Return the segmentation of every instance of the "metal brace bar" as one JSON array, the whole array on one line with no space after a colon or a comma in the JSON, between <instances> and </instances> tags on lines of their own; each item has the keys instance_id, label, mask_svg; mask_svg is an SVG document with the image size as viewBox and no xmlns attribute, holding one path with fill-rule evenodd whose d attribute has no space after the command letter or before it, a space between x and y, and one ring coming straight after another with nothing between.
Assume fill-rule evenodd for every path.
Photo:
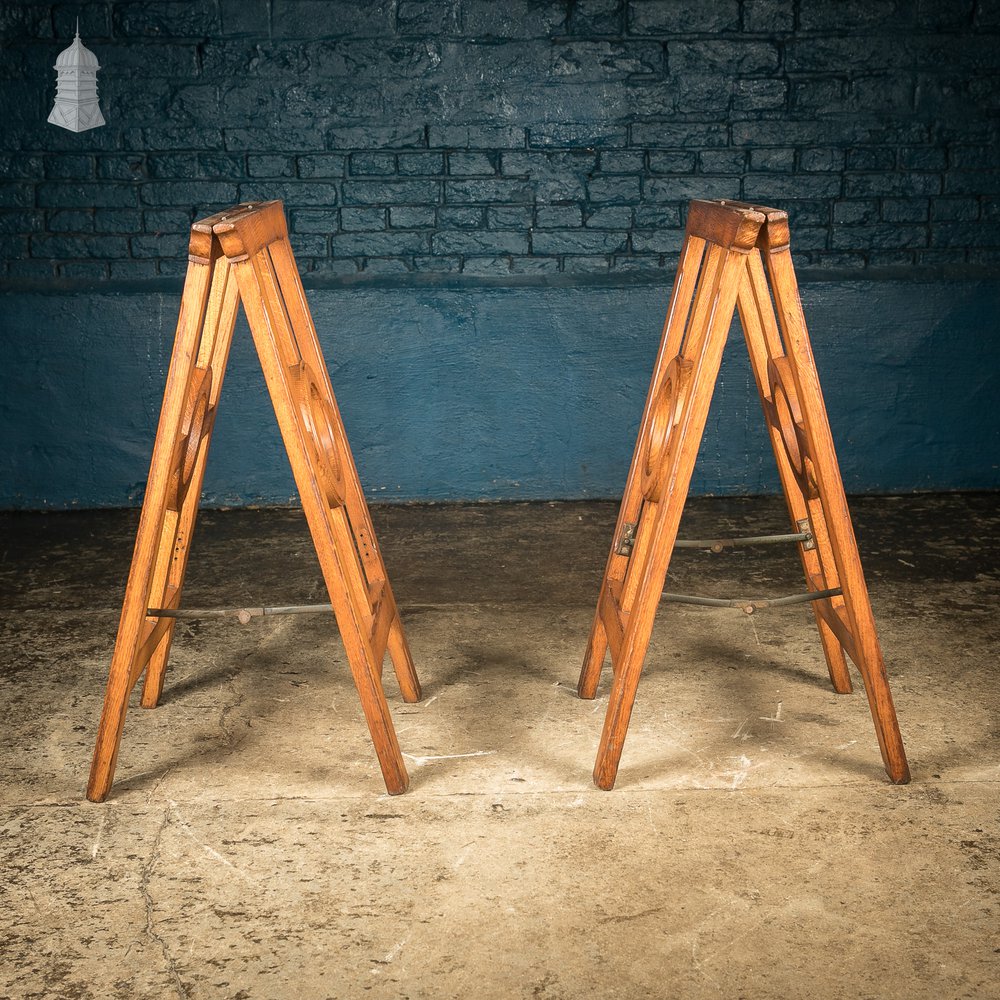
<instances>
[{"instance_id":1,"label":"metal brace bar","mask_svg":"<svg viewBox=\"0 0 1000 1000\"><path fill-rule=\"evenodd\" d=\"M718 554L727 548L755 545L778 544L793 542L802 544L805 549L815 548L815 542L809 527L808 518L795 523L800 530L794 533L789 533L709 539L676 539L674 548L706 549ZM618 555L630 556L634 546L637 523L627 522L623 525L620 539L615 551Z\"/></svg>"},{"instance_id":2,"label":"metal brace bar","mask_svg":"<svg viewBox=\"0 0 1000 1000\"><path fill-rule=\"evenodd\" d=\"M147 608L147 616L155 618L193 619L218 619L235 616L243 625L258 617L307 614L333 612L332 604L306 605L215 609L167 609ZM669 603L680 603L719 608L738 608L749 614L767 608L792 605L830 598L842 594L840 587L776 598L734 599L714 598L668 593L662 594L662 600Z\"/></svg>"},{"instance_id":3,"label":"metal brace bar","mask_svg":"<svg viewBox=\"0 0 1000 1000\"><path fill-rule=\"evenodd\" d=\"M256 617L320 613L333 611L332 604L307 605L213 609L167 609L147 608L148 617L156 617L182 619L213 619L235 617L243 624L248 624L251 619Z\"/></svg>"},{"instance_id":4,"label":"metal brace bar","mask_svg":"<svg viewBox=\"0 0 1000 1000\"><path fill-rule=\"evenodd\" d=\"M664 602L689 604L717 608L737 608L750 615L761 609L807 603L842 595L842 588L832 588L823 590L774 598L757 598L753 599L739 598L731 599L702 597L698 596L668 593L661 595Z\"/></svg>"},{"instance_id":5,"label":"metal brace bar","mask_svg":"<svg viewBox=\"0 0 1000 1000\"><path fill-rule=\"evenodd\" d=\"M808 547L808 543L812 542L812 534L807 531L792 533L713 539L676 539L675 548L688 548L709 549L714 552L720 552L726 548L753 545L776 544L791 542L801 542Z\"/></svg>"}]
</instances>

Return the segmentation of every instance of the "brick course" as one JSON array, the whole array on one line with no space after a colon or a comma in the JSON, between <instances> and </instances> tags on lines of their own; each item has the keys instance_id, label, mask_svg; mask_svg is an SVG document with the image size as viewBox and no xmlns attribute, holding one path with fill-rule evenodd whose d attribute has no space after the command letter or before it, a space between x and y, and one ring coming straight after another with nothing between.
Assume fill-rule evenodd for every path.
<instances>
[{"instance_id":1,"label":"brick course","mask_svg":"<svg viewBox=\"0 0 1000 1000\"><path fill-rule=\"evenodd\" d=\"M22 1L0 20L5 60L0 70L7 106L0 136L0 224L4 253L1 275L11 282L45 276L133 280L180 273L181 237L191 220L239 199L282 197L302 268L322 275L426 273L525 275L655 272L675 263L688 198L765 200L790 210L797 264L855 276L866 268L924 269L953 265L1000 266L1000 21L993 0L956 4L948 0L722 0L698 6L679 0L401 0L397 4L318 0L198 0L189 3L101 0L76 6ZM44 123L54 90L53 58L68 43L77 12L84 40L98 55L106 127L74 136Z\"/></svg>"}]
</instances>

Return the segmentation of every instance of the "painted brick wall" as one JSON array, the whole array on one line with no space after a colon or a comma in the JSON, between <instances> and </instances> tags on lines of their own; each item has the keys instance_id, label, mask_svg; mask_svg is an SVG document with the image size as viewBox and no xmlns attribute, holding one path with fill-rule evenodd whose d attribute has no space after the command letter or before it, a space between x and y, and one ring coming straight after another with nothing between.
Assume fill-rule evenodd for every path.
<instances>
[{"instance_id":1,"label":"painted brick wall","mask_svg":"<svg viewBox=\"0 0 1000 1000\"><path fill-rule=\"evenodd\" d=\"M983 274L1000 267L1000 4L995 0L561 0L399 0L391 3L336 0L96 0L86 3L11 2L0 6L2 115L0 119L0 255L7 286L51 278L108 281L176 276L183 266L185 231L194 217L240 199L284 198L299 259L318 283L359 275L458 274L522 282L564 276L664 274L674 263L689 197L757 199L791 210L797 264L835 275L883 272ZM78 136L44 123L54 92L53 58L70 40L77 15L83 39L102 61L99 83L107 126Z\"/></svg>"},{"instance_id":2,"label":"painted brick wall","mask_svg":"<svg viewBox=\"0 0 1000 1000\"><path fill-rule=\"evenodd\" d=\"M791 211L795 260L846 483L855 492L1000 488L1000 0L394 0L97 0L51 4L17 0L0 11L0 508L135 505L142 495L178 307L189 223L238 200L281 197L363 483L376 500L616 497L624 483L690 197L740 198L774 203ZM256 363L242 324L230 364L205 487L209 504L287 503L295 494ZM777 488L752 377L735 327L692 484L696 493L759 493ZM77 16L84 42L98 55L106 127L76 135L45 123L55 90L54 58L70 41Z\"/></svg>"}]
</instances>

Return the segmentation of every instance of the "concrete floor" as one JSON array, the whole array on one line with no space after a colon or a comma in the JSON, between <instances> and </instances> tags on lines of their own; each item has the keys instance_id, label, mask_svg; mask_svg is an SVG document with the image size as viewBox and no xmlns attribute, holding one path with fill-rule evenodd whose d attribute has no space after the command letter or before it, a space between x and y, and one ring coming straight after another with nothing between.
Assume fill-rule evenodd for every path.
<instances>
[{"instance_id":1,"label":"concrete floor","mask_svg":"<svg viewBox=\"0 0 1000 1000\"><path fill-rule=\"evenodd\" d=\"M112 797L101 806L82 799L136 517L122 512L5 516L0 585L4 650L0 670L0 995L7 997L447 998L716 997L978 998L1000 996L1000 821L997 496L855 500L855 517L914 781L896 788L885 779L864 695L834 696L808 608L759 613L662 607L614 792L598 792L589 780L607 698L607 672L596 704L578 700L574 688L616 510L612 503L376 508L375 519L425 691L423 704L404 705L389 679L394 716L413 782L406 796L385 795L332 617L185 624L179 632L160 709L130 711ZM300 511L205 512L185 593L188 607L326 600ZM720 596L779 594L801 589L794 552L773 548L717 554L677 552L668 588ZM787 528L776 500L703 500L691 503L683 531L690 537Z\"/></svg>"}]
</instances>

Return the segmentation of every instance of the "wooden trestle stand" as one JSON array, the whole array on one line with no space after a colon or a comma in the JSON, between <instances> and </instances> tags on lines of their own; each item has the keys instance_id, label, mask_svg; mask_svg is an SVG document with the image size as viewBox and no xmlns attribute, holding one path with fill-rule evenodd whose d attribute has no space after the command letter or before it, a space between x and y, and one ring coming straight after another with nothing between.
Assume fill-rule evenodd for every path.
<instances>
[{"instance_id":1,"label":"wooden trestle stand","mask_svg":"<svg viewBox=\"0 0 1000 1000\"><path fill-rule=\"evenodd\" d=\"M756 605L811 601L834 690L846 694L853 690L844 653L855 662L863 680L886 772L895 784L909 781L909 773L790 256L788 219L785 212L741 203L693 201L690 208L681 257L578 687L581 698L595 698L606 653L610 649L614 677L594 771L595 784L607 790L613 787L656 611L663 589L734 310L738 310L794 532L781 538L796 541L809 592ZM756 603L666 596L666 600L742 607L751 614Z\"/></svg>"},{"instance_id":2,"label":"wooden trestle stand","mask_svg":"<svg viewBox=\"0 0 1000 1000\"><path fill-rule=\"evenodd\" d=\"M155 708L161 695L199 500L210 439L240 300L244 306L351 669L388 791L403 793L409 783L382 684L382 664L388 650L404 701L419 702L421 691L291 249L281 202L240 205L192 225L188 265L177 330L87 790L89 800L104 801L111 787L130 694L145 669L141 706Z\"/></svg>"}]
</instances>

